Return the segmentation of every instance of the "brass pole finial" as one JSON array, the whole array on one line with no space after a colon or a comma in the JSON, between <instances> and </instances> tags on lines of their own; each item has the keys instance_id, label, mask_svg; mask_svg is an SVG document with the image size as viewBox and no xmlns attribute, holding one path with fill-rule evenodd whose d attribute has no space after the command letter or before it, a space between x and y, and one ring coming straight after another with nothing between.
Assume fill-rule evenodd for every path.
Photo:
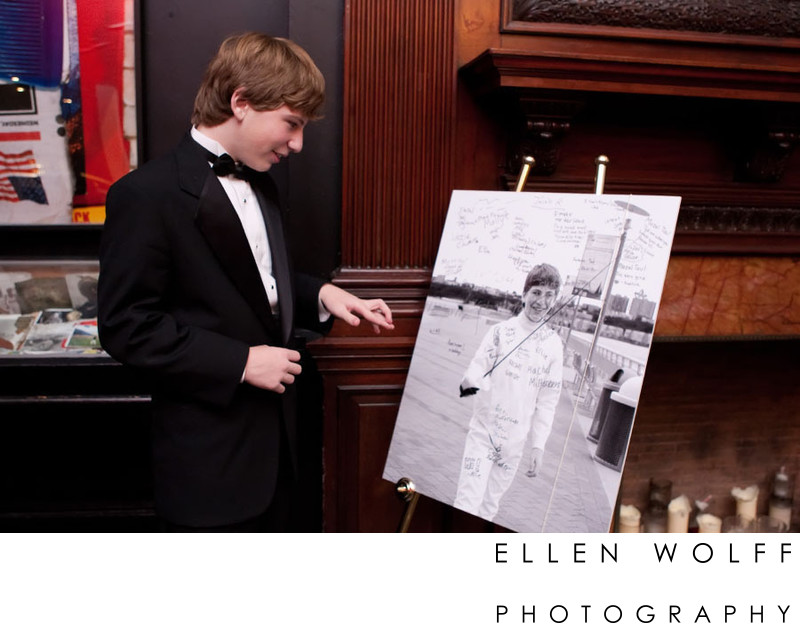
<instances>
[{"instance_id":1,"label":"brass pole finial","mask_svg":"<svg viewBox=\"0 0 800 631\"><path fill-rule=\"evenodd\" d=\"M515 192L519 192L523 191L531 168L535 165L535 159L531 156L523 156L523 163L520 171L515 189Z\"/></svg>"},{"instance_id":2,"label":"brass pole finial","mask_svg":"<svg viewBox=\"0 0 800 631\"><path fill-rule=\"evenodd\" d=\"M416 486L410 478L402 477L396 484L396 492L406 503L406 508L397 529L398 533L407 533L419 496L416 492Z\"/></svg>"},{"instance_id":3,"label":"brass pole finial","mask_svg":"<svg viewBox=\"0 0 800 631\"><path fill-rule=\"evenodd\" d=\"M610 161L608 157L604 155L600 155L594 160L597 167L595 182L595 194L602 194L604 189L606 170Z\"/></svg>"}]
</instances>

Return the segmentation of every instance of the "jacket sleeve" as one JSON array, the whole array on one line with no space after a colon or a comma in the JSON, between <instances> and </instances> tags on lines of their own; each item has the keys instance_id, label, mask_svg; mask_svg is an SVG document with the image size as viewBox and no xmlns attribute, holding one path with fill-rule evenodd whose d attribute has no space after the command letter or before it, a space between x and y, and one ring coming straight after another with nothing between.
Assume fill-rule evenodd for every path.
<instances>
[{"instance_id":1,"label":"jacket sleeve","mask_svg":"<svg viewBox=\"0 0 800 631\"><path fill-rule=\"evenodd\" d=\"M320 307L319 294L322 287L327 281L307 274L297 273L295 277L296 306L295 313L295 320L298 327L321 333L326 335L332 327L334 319L332 315L326 320L320 320Z\"/></svg>"},{"instance_id":2,"label":"jacket sleeve","mask_svg":"<svg viewBox=\"0 0 800 631\"><path fill-rule=\"evenodd\" d=\"M100 249L100 273L98 287L98 321L101 344L110 355L122 363L147 372L158 387L168 389L182 396L219 406L228 404L239 386L250 348L243 342L200 327L181 324L169 312L166 306L174 270L168 234L160 208L164 202L137 185L137 179L129 175L112 186L107 197L107 213Z\"/></svg>"}]
</instances>

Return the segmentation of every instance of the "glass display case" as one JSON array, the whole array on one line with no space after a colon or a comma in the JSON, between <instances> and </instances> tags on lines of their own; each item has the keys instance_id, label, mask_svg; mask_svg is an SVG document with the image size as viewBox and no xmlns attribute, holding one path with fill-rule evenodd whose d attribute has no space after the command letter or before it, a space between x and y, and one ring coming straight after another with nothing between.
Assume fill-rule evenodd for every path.
<instances>
[{"instance_id":1,"label":"glass display case","mask_svg":"<svg viewBox=\"0 0 800 631\"><path fill-rule=\"evenodd\" d=\"M105 354L100 345L97 332L97 296L98 264L96 260L73 261L0 261L0 355L44 356L95 356Z\"/></svg>"}]
</instances>

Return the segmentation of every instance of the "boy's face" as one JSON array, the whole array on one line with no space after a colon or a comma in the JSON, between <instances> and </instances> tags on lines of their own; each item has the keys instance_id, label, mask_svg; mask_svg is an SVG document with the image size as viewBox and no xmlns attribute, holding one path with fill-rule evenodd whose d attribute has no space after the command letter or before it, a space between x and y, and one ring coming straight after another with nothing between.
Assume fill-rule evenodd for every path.
<instances>
[{"instance_id":1,"label":"boy's face","mask_svg":"<svg viewBox=\"0 0 800 631\"><path fill-rule=\"evenodd\" d=\"M545 319L556 299L558 294L557 290L547 286L531 286L524 296L524 312L528 319L534 322L539 322Z\"/></svg>"},{"instance_id":2,"label":"boy's face","mask_svg":"<svg viewBox=\"0 0 800 631\"><path fill-rule=\"evenodd\" d=\"M234 158L257 171L266 171L290 154L300 152L303 146L303 132L308 120L304 115L284 105L277 110L260 111L253 109L246 101L238 104L235 114L239 124L236 129L236 146L229 148Z\"/></svg>"}]
</instances>

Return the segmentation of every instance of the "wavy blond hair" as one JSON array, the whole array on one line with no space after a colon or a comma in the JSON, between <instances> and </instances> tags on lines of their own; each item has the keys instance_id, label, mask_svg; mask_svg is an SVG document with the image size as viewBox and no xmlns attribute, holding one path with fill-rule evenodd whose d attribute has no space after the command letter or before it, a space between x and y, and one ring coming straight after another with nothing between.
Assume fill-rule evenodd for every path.
<instances>
[{"instance_id":1,"label":"wavy blond hair","mask_svg":"<svg viewBox=\"0 0 800 631\"><path fill-rule=\"evenodd\" d=\"M195 99L192 120L193 125L215 126L224 122L233 115L231 108L231 97L236 89L242 88L244 97L253 108L260 111L275 110L285 105L312 120L321 118L325 86L322 74L306 51L290 40L252 32L230 37L224 40L215 56L209 64Z\"/></svg>"}]
</instances>

